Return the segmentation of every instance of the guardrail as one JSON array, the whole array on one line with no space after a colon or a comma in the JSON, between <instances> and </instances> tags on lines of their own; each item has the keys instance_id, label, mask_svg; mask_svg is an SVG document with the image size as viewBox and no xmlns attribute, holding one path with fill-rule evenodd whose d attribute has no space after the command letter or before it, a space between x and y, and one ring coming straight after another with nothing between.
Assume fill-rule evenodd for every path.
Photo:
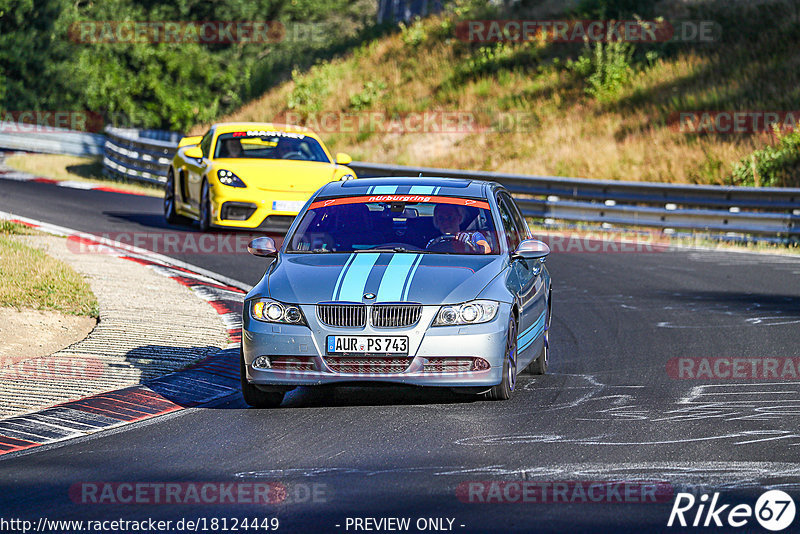
<instances>
[{"instance_id":1,"label":"guardrail","mask_svg":"<svg viewBox=\"0 0 800 534\"><path fill-rule=\"evenodd\" d=\"M557 220L651 227L666 229L684 229L793 237L800 236L800 188L755 188L592 180L547 176L539 176L433 168L413 167L353 162L351 166L358 176L433 176L497 181L508 188L526 216L544 218L547 223Z\"/></svg>"},{"instance_id":2,"label":"guardrail","mask_svg":"<svg viewBox=\"0 0 800 534\"><path fill-rule=\"evenodd\" d=\"M176 133L151 130L141 130L107 127L105 131L106 135L103 160L106 173L113 176L153 183L165 183L167 171L176 150L181 135Z\"/></svg>"},{"instance_id":3,"label":"guardrail","mask_svg":"<svg viewBox=\"0 0 800 534\"><path fill-rule=\"evenodd\" d=\"M361 177L382 176L433 176L498 181L510 190L526 217L544 218L546 225L558 221L584 222L609 226L635 226L659 228L665 230L688 230L769 236L797 240L800 236L800 188L754 188L591 180L572 178L419 167L353 162L350 166ZM173 132L145 131L109 127L105 129L104 159L105 171L114 176L154 183L164 183L168 167L176 150L180 135ZM4 134L0 131L0 147L7 146ZM29 137L28 147L10 146L22 150L32 150Z\"/></svg>"},{"instance_id":4,"label":"guardrail","mask_svg":"<svg viewBox=\"0 0 800 534\"><path fill-rule=\"evenodd\" d=\"M104 136L97 134L74 131L51 127L47 127L18 123L1 123L0 128L0 148L30 152L37 152L83 156L96 156L103 154Z\"/></svg>"}]
</instances>

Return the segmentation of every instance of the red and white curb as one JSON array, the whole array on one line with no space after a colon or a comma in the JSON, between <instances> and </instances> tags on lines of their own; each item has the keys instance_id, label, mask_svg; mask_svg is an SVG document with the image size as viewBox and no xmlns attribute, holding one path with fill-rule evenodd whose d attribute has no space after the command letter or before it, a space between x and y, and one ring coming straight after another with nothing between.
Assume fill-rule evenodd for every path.
<instances>
[{"instance_id":1,"label":"red and white curb","mask_svg":"<svg viewBox=\"0 0 800 534\"><path fill-rule=\"evenodd\" d=\"M14 170L7 167L2 161L2 156L0 156L0 179L26 182L45 183L67 188L85 190L91 190L118 193L139 196L152 196L145 193L137 192L93 182L89 182L68 180L58 180L34 175L26 172Z\"/></svg>"},{"instance_id":2,"label":"red and white curb","mask_svg":"<svg viewBox=\"0 0 800 534\"><path fill-rule=\"evenodd\" d=\"M239 391L239 359L238 348L241 337L241 319L243 295L250 289L247 285L156 253L122 244L70 229L0 211L0 219L7 219L55 235L65 236L96 247L101 246L111 255L141 264L188 287L199 297L208 302L220 315L228 331L230 342L227 347L182 370L137 385L60 404L40 411L0 420L0 456L52 443L71 439L207 403Z\"/></svg>"}]
</instances>

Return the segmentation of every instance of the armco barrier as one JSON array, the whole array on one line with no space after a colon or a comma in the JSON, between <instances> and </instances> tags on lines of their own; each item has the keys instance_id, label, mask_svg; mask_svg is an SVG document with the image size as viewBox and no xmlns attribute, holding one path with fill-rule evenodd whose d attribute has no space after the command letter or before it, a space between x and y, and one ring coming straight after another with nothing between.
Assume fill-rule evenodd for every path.
<instances>
[{"instance_id":1,"label":"armco barrier","mask_svg":"<svg viewBox=\"0 0 800 534\"><path fill-rule=\"evenodd\" d=\"M107 173L123 178L155 183L165 183L167 171L176 150L180 135L172 132L163 132L148 130L122 129L108 126L105 130L106 135L104 155L104 166Z\"/></svg>"},{"instance_id":2,"label":"armco barrier","mask_svg":"<svg viewBox=\"0 0 800 534\"><path fill-rule=\"evenodd\" d=\"M359 177L374 176L434 176L497 181L509 189L525 215L550 220L560 220L649 227L796 237L800 235L800 188L754 188L591 180L572 178L401 166L353 162L351 166Z\"/></svg>"},{"instance_id":3,"label":"armco barrier","mask_svg":"<svg viewBox=\"0 0 800 534\"><path fill-rule=\"evenodd\" d=\"M103 153L104 136L96 134L49 127L41 128L29 125L13 123L1 123L0 128L0 149L13 150L82 156L97 156Z\"/></svg>"},{"instance_id":4,"label":"armco barrier","mask_svg":"<svg viewBox=\"0 0 800 534\"><path fill-rule=\"evenodd\" d=\"M625 226L634 226L770 236L795 240L800 237L800 188L759 188L708 186L621 181L606 181L547 176L541 176L353 162L350 166L360 176L434 176L497 181L509 188L526 216L542 218L547 222L566 221ZM108 173L128 179L164 183L170 162L175 152L180 135L173 132L145 131L108 127L105 131L104 165ZM0 146L24 150L28 148L5 144L6 138L0 131Z\"/></svg>"}]
</instances>

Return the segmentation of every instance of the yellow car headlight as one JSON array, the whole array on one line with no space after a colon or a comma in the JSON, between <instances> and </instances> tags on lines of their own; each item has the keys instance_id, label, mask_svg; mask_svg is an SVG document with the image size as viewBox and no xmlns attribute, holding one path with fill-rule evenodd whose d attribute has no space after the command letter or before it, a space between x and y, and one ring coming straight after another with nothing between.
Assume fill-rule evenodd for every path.
<instances>
[{"instance_id":1,"label":"yellow car headlight","mask_svg":"<svg viewBox=\"0 0 800 534\"><path fill-rule=\"evenodd\" d=\"M237 176L231 171L223 169L217 170L217 177L220 183L227 186L243 188L247 187L245 183Z\"/></svg>"}]
</instances>

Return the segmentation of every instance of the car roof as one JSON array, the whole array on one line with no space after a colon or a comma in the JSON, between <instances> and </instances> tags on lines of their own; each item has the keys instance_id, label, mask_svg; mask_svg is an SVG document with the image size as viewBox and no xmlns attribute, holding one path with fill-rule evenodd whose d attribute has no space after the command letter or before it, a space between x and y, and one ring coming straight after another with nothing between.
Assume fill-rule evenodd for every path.
<instances>
[{"instance_id":1,"label":"car roof","mask_svg":"<svg viewBox=\"0 0 800 534\"><path fill-rule=\"evenodd\" d=\"M359 196L377 194L413 194L478 198L486 198L496 188L502 186L494 182L453 178L429 177L380 177L378 178L361 178L353 180L332 182L323 187L319 192L317 197Z\"/></svg>"}]
</instances>

